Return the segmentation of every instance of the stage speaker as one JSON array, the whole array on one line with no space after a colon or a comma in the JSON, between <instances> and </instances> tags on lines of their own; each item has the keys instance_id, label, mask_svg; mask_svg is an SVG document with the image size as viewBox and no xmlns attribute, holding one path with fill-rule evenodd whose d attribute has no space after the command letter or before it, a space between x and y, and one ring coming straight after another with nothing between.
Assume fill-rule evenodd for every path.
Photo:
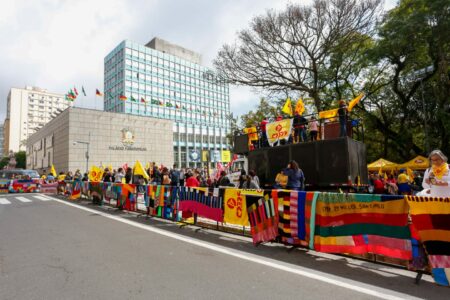
<instances>
[{"instance_id":1,"label":"stage speaker","mask_svg":"<svg viewBox=\"0 0 450 300\"><path fill-rule=\"evenodd\" d=\"M233 153L236 154L246 154L249 152L248 141L248 135L244 134L246 135L235 135L234 138L234 146Z\"/></svg>"}]
</instances>

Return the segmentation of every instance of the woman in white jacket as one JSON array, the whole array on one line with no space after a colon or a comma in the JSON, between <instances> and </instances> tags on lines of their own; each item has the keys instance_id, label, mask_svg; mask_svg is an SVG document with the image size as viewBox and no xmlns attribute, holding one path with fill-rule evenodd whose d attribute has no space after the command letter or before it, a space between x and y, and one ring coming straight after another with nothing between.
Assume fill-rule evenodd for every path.
<instances>
[{"instance_id":1,"label":"woman in white jacket","mask_svg":"<svg viewBox=\"0 0 450 300\"><path fill-rule=\"evenodd\" d=\"M424 190L417 194L416 196L441 197L450 197L450 172L448 163L448 158L439 150L434 150L429 154L429 159L431 163L431 167L426 170L424 176L422 185Z\"/></svg>"}]
</instances>

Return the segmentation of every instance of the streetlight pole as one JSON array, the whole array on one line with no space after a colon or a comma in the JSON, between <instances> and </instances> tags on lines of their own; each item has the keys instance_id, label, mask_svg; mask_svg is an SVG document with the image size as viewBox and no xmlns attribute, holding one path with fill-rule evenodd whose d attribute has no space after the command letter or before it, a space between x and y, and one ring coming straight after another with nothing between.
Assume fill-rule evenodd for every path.
<instances>
[{"instance_id":1,"label":"streetlight pole","mask_svg":"<svg viewBox=\"0 0 450 300\"><path fill-rule=\"evenodd\" d=\"M87 142L83 141L75 141L74 140L73 145L79 144L83 144L87 146L85 154L86 160L86 173L89 173L89 157L90 143L91 133L89 132L88 136L88 140Z\"/></svg>"}]
</instances>

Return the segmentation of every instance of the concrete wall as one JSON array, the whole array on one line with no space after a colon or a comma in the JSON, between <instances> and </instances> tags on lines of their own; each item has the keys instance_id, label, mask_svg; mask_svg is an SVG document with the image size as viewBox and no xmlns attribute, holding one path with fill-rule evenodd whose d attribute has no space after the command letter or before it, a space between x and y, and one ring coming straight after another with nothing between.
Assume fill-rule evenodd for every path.
<instances>
[{"instance_id":1,"label":"concrete wall","mask_svg":"<svg viewBox=\"0 0 450 300\"><path fill-rule=\"evenodd\" d=\"M68 160L69 154L69 110L67 109L27 139L27 169L35 169L40 171L44 169L50 169L52 162L55 166L57 172L63 171L67 171L69 166Z\"/></svg>"},{"instance_id":2,"label":"concrete wall","mask_svg":"<svg viewBox=\"0 0 450 300\"><path fill-rule=\"evenodd\" d=\"M201 64L201 55L195 52L177 45L171 43L162 39L156 37L146 44L147 47L163 52L167 53L192 62L199 64Z\"/></svg>"},{"instance_id":3,"label":"concrete wall","mask_svg":"<svg viewBox=\"0 0 450 300\"><path fill-rule=\"evenodd\" d=\"M90 153L89 166L96 165L112 166L116 169L126 163L132 167L137 159L145 166L146 162L153 161L169 166L173 164L173 136L172 132L173 122L169 120L164 120L119 113L113 113L95 110L76 108L69 108L36 133L30 137L27 148L45 138L54 137L54 148L47 148L47 155L44 159L44 163L50 151L57 172L80 169L83 173L86 169L86 145L79 143L72 145L75 141L88 142L90 132ZM134 133L134 143L125 147L123 141L123 132L124 128ZM30 161L30 168L42 169L40 165L34 166ZM38 154L41 159L42 155Z\"/></svg>"}]
</instances>

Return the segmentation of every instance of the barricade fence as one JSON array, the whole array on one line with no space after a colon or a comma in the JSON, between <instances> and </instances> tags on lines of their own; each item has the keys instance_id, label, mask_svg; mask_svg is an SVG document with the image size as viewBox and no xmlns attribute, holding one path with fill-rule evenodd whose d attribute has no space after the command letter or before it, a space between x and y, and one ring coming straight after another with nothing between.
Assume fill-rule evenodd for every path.
<instances>
[{"instance_id":1,"label":"barricade fence","mask_svg":"<svg viewBox=\"0 0 450 300\"><path fill-rule=\"evenodd\" d=\"M57 192L65 195L71 200L85 198L100 206L106 204L128 211L142 211L151 216L162 218L176 222L184 222L198 217L208 220L213 224L229 225L240 228L249 228L249 233L255 245L267 242L275 242L297 247L303 247L320 252L362 256L373 255L387 258L414 271L423 272L430 270L436 282L441 285L449 286L450 274L450 198L437 198L408 196L295 191L278 189L268 190L253 190L228 187L224 188L189 187L76 181L60 183ZM54 187L42 184L39 189L55 192Z\"/></svg>"}]
</instances>

